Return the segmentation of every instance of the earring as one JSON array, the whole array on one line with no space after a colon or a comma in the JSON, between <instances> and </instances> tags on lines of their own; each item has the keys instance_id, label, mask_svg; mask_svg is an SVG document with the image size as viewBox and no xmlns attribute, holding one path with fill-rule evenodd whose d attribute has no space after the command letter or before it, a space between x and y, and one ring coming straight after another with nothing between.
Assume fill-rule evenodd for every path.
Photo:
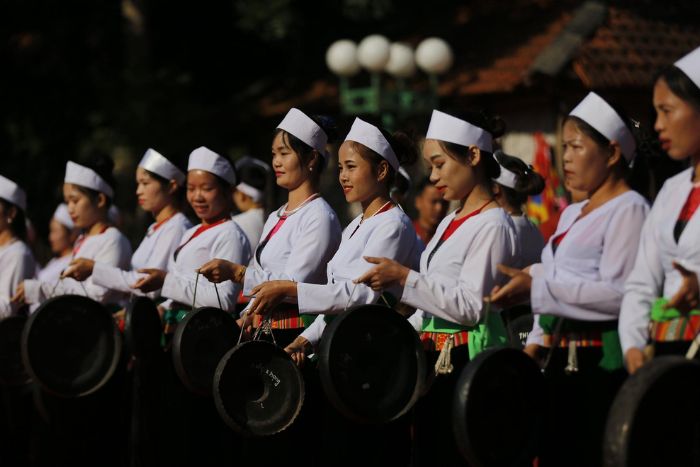
<instances>
[{"instance_id":1,"label":"earring","mask_svg":"<svg viewBox=\"0 0 700 467\"><path fill-rule=\"evenodd\" d=\"M311 173L313 171L313 167L310 167L309 170Z\"/></svg>"}]
</instances>

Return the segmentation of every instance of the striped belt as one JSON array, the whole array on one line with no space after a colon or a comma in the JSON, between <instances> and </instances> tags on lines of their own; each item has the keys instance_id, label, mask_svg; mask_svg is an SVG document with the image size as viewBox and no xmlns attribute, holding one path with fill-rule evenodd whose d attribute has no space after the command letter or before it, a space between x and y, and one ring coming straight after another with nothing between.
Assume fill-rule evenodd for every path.
<instances>
[{"instance_id":1,"label":"striped belt","mask_svg":"<svg viewBox=\"0 0 700 467\"><path fill-rule=\"evenodd\" d=\"M425 351L441 351L450 335L454 337L453 345L458 346L467 344L469 339L469 331L461 331L453 334L440 332L426 332L428 331L419 333L420 340Z\"/></svg>"},{"instance_id":2,"label":"striped belt","mask_svg":"<svg viewBox=\"0 0 700 467\"><path fill-rule=\"evenodd\" d=\"M603 344L601 331L587 331L583 332L574 332L562 333L556 346L558 347L567 348L571 342L575 343L576 347L602 347ZM543 342L545 347L551 347L553 344L553 335L549 334L545 334L543 337Z\"/></svg>"},{"instance_id":3,"label":"striped belt","mask_svg":"<svg viewBox=\"0 0 700 467\"><path fill-rule=\"evenodd\" d=\"M282 304L277 306L272 313L272 329L295 329L304 328L305 326L304 322L301 316L299 315L298 306L291 304Z\"/></svg>"},{"instance_id":4,"label":"striped belt","mask_svg":"<svg viewBox=\"0 0 700 467\"><path fill-rule=\"evenodd\" d=\"M650 336L652 340L657 342L692 341L700 327L700 315L695 314L688 317L684 316L664 321L650 321Z\"/></svg>"}]
</instances>

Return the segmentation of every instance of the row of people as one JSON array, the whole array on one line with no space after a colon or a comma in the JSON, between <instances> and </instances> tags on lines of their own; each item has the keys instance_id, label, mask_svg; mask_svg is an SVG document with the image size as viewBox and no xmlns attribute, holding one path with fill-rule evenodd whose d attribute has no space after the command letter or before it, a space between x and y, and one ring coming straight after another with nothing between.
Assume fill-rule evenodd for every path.
<instances>
[{"instance_id":1,"label":"row of people","mask_svg":"<svg viewBox=\"0 0 700 467\"><path fill-rule=\"evenodd\" d=\"M277 340L300 364L319 342L326 323L351 305L400 302L416 311L409 316L433 363L446 347L456 371L436 381L416 409L414 440L421 465L439 462L457 466L461 461L449 424L453 388L460 369L486 347L506 343L505 328L499 310L527 300L536 318L526 351L545 365L551 393L545 445L540 454L540 465L597 465L600 461L600 440L608 407L627 370L633 373L646 359L642 350L649 341L660 341L656 351L676 352L695 337L700 259L697 239L700 145L700 49L689 54L659 76L654 87L655 128L668 155L677 160L691 158L692 167L667 181L650 211L647 201L629 187L636 161L648 145L640 139L638 125L592 92L566 117L563 132L566 185L587 195L563 212L556 232L546 246L521 211L523 199L543 188L543 179L524 163L494 151L494 140L504 132L502 121L477 113L458 117L434 110L421 154L431 168L430 181L444 200L458 201L459 208L442 220L427 246L420 241L409 219L389 194L400 167L417 159L417 146L399 131L393 134L357 118L338 151L339 181L347 201L360 203L363 212L342 231L336 214L319 193L319 176L329 161L327 150L335 135L329 120L291 109L275 131L272 144L272 166L277 184L288 191L288 202L267 218L255 249L231 216L232 188L240 184L236 170L225 158L203 147L191 152L186 175L156 151L148 151L138 167L139 200L157 219L133 256L126 238L107 222L107 210L115 194L109 170L68 162L63 193L72 222L83 232L72 249L73 260L57 282L33 279L32 260L19 238L26 201L22 189L7 179L0 180L0 258L13 258L0 273L5 314L57 294L80 293L107 304L119 304L125 292L163 297L164 321L173 327L193 306L216 306L235 311L240 291L252 299L239 318L269 317ZM200 223L191 228L172 200L182 187ZM410 442L409 425L397 423L391 436ZM352 441L345 440L344 459L354 458ZM375 441L375 453L383 448Z\"/></svg>"}]
</instances>

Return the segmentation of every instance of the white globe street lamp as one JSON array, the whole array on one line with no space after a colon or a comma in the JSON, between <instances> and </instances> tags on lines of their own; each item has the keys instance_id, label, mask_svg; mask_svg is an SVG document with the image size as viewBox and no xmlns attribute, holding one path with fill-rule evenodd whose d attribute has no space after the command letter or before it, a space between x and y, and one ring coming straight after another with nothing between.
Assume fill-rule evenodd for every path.
<instances>
[{"instance_id":1,"label":"white globe street lamp","mask_svg":"<svg viewBox=\"0 0 700 467\"><path fill-rule=\"evenodd\" d=\"M435 37L431 37L424 40L419 44L416 50L416 61L419 67L427 73L431 75L438 75L448 71L453 62L453 54L450 46L444 40Z\"/></svg>"},{"instance_id":2,"label":"white globe street lamp","mask_svg":"<svg viewBox=\"0 0 700 467\"><path fill-rule=\"evenodd\" d=\"M390 44L387 38L381 35L376 34L365 37L359 44L357 54L360 65L369 71L375 73L379 73L383 71L390 57Z\"/></svg>"},{"instance_id":3,"label":"white globe street lamp","mask_svg":"<svg viewBox=\"0 0 700 467\"><path fill-rule=\"evenodd\" d=\"M349 77L357 74L360 70L360 64L358 60L357 46L352 40L343 39L335 42L327 49L326 56L326 63L330 70L335 74L342 77Z\"/></svg>"},{"instance_id":4,"label":"white globe street lamp","mask_svg":"<svg viewBox=\"0 0 700 467\"><path fill-rule=\"evenodd\" d=\"M413 49L409 46L403 43L392 43L390 47L390 56L385 68L388 73L397 78L409 78L415 73L416 67Z\"/></svg>"}]
</instances>

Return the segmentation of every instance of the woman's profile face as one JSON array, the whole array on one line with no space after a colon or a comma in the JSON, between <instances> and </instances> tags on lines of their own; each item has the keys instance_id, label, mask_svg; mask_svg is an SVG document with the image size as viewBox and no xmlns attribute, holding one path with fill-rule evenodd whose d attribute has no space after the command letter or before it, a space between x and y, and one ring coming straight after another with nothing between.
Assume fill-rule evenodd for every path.
<instances>
[{"instance_id":1,"label":"woman's profile face","mask_svg":"<svg viewBox=\"0 0 700 467\"><path fill-rule=\"evenodd\" d=\"M674 160L682 160L689 157L700 157L700 109L696 108L673 93L664 79L660 78L655 84L653 94L653 104L657 114L654 126L659 138L663 150Z\"/></svg>"}]
</instances>

